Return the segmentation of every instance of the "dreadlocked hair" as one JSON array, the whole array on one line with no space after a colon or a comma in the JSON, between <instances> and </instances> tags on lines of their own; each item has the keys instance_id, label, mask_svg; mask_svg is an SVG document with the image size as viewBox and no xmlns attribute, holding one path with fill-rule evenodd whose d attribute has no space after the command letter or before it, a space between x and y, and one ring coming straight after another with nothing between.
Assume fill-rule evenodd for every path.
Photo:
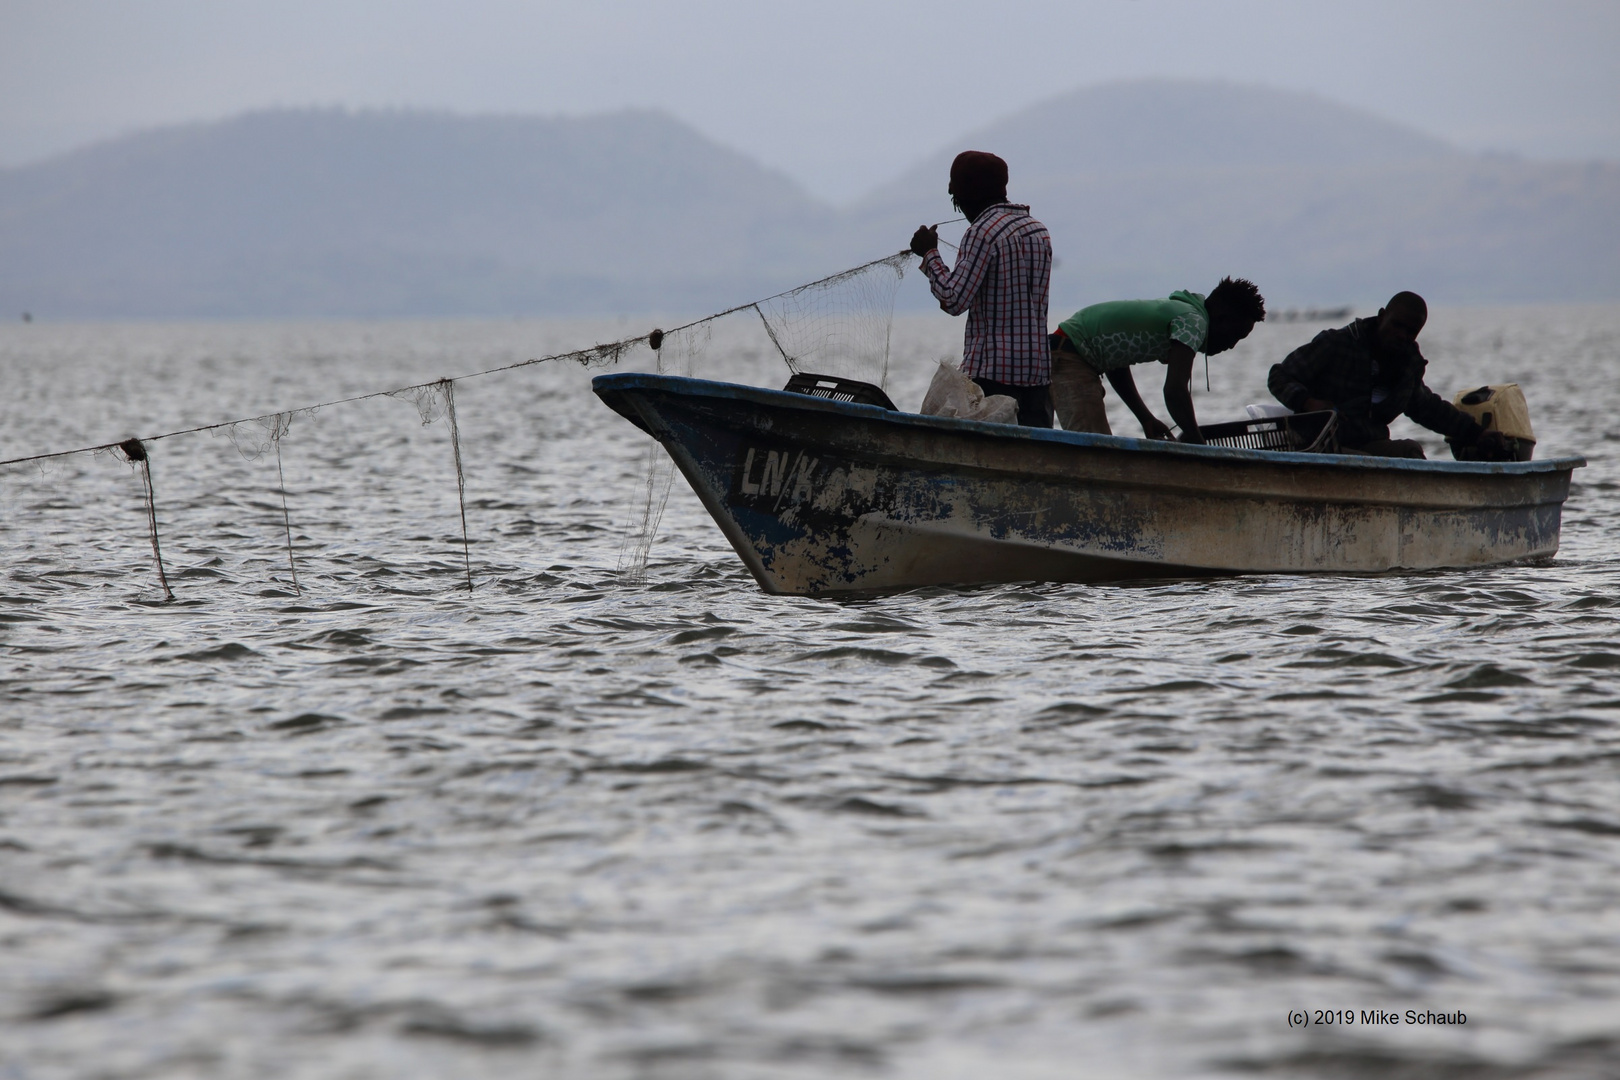
<instances>
[{"instance_id":1,"label":"dreadlocked hair","mask_svg":"<svg viewBox=\"0 0 1620 1080\"><path fill-rule=\"evenodd\" d=\"M1223 277L1207 298L1206 303L1211 306L1217 306L1255 322L1264 321L1266 315L1264 298L1254 283L1242 278Z\"/></svg>"}]
</instances>

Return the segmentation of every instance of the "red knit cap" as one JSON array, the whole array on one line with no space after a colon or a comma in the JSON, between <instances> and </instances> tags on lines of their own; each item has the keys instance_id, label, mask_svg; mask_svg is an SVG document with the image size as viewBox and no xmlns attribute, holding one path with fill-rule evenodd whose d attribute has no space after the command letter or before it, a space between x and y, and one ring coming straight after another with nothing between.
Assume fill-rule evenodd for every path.
<instances>
[{"instance_id":1,"label":"red knit cap","mask_svg":"<svg viewBox=\"0 0 1620 1080\"><path fill-rule=\"evenodd\" d=\"M996 155L986 152L969 150L958 154L952 164L950 172L950 192L960 199L998 201L1005 198L1008 179L1008 168L1006 162Z\"/></svg>"}]
</instances>

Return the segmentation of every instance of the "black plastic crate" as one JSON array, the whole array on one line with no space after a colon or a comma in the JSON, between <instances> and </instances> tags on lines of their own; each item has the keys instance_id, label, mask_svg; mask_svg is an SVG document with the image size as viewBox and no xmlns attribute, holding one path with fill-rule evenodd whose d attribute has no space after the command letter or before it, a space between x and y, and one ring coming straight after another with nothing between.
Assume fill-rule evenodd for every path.
<instances>
[{"instance_id":1,"label":"black plastic crate","mask_svg":"<svg viewBox=\"0 0 1620 1080\"><path fill-rule=\"evenodd\" d=\"M1200 426L1200 430L1209 445L1258 450L1302 452L1337 452L1335 434L1337 414L1333 409L1277 417Z\"/></svg>"},{"instance_id":2,"label":"black plastic crate","mask_svg":"<svg viewBox=\"0 0 1620 1080\"><path fill-rule=\"evenodd\" d=\"M895 405L880 387L862 381L810 373L793 374L783 390L839 401L877 406L893 411L898 411Z\"/></svg>"}]
</instances>

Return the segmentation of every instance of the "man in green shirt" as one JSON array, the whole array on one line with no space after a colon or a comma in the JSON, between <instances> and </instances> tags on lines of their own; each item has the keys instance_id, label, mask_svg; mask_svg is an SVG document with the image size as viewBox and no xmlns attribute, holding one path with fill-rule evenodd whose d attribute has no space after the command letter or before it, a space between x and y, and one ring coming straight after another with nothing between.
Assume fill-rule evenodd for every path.
<instances>
[{"instance_id":1,"label":"man in green shirt","mask_svg":"<svg viewBox=\"0 0 1620 1080\"><path fill-rule=\"evenodd\" d=\"M1203 443L1191 397L1190 380L1196 352L1214 355L1236 346L1265 316L1264 299L1251 281L1224 277L1208 296L1179 290L1166 299L1107 302L1084 308L1062 323L1052 337L1052 393L1058 421L1065 430L1112 434L1103 405L1102 379L1105 375L1151 439L1174 439L1171 428L1158 420L1141 399L1130 370L1133 365L1154 361L1168 365L1163 395L1172 420L1181 428L1180 442Z\"/></svg>"}]
</instances>

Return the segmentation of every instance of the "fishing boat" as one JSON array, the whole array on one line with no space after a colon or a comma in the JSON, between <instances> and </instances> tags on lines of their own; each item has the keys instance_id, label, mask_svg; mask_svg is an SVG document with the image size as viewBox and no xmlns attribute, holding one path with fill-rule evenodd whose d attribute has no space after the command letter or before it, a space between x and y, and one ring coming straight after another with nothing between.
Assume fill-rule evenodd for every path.
<instances>
[{"instance_id":1,"label":"fishing boat","mask_svg":"<svg viewBox=\"0 0 1620 1080\"><path fill-rule=\"evenodd\" d=\"M889 407L734 384L650 374L609 374L592 381L602 401L661 442L763 590L772 594L819 595L875 593L923 586L1035 581L1079 582L1246 573L1359 573L1485 566L1549 557L1558 550L1562 505L1581 457L1502 463L1435 461L1193 445L908 414Z\"/></svg>"}]
</instances>

